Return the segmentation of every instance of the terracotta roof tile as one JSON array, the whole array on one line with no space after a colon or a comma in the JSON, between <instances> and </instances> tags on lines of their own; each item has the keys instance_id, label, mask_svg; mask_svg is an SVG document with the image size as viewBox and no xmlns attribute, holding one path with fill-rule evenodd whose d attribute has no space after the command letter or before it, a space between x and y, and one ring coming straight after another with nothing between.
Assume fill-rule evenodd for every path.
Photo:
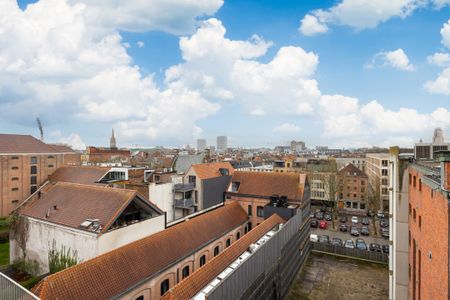
<instances>
[{"instance_id":1,"label":"terracotta roof tile","mask_svg":"<svg viewBox=\"0 0 450 300\"><path fill-rule=\"evenodd\" d=\"M155 234L129 244L97 257L47 277L40 282L32 291L43 300L52 299L82 299L86 300L93 299L109 299L122 293L127 289L153 276L158 272L165 269L177 260L187 256L216 238L220 237L248 220L248 216L238 203L232 203L224 206L181 223Z\"/></svg>"},{"instance_id":2,"label":"terracotta roof tile","mask_svg":"<svg viewBox=\"0 0 450 300\"><path fill-rule=\"evenodd\" d=\"M103 228L101 232L106 231L122 210L134 199L136 192L132 190L119 189L102 187L98 186L59 182L41 194L41 198L35 197L20 208L20 214L58 224L82 230L84 229L79 225L87 219L99 219L99 223Z\"/></svg>"},{"instance_id":3,"label":"terracotta roof tile","mask_svg":"<svg viewBox=\"0 0 450 300\"><path fill-rule=\"evenodd\" d=\"M202 267L183 280L171 289L161 300L189 299L196 295L200 291L218 275L236 260L240 255L246 251L251 244L256 242L265 234L278 224L285 223L285 220L280 217L276 214L274 214L250 231L240 239L227 248L220 254L209 261Z\"/></svg>"},{"instance_id":4,"label":"terracotta roof tile","mask_svg":"<svg viewBox=\"0 0 450 300\"><path fill-rule=\"evenodd\" d=\"M57 153L68 152L66 151L62 151L59 148L46 144L30 135L3 134L0 134L0 153L53 153Z\"/></svg>"},{"instance_id":5,"label":"terracotta roof tile","mask_svg":"<svg viewBox=\"0 0 450 300\"><path fill-rule=\"evenodd\" d=\"M203 180L203 179L207 179L221 176L219 169L224 168L224 169L228 169L229 173L229 175L233 175L234 171L233 167L232 166L229 162L218 162L214 163L193 164L192 167L195 171L198 177Z\"/></svg>"},{"instance_id":6,"label":"terracotta roof tile","mask_svg":"<svg viewBox=\"0 0 450 300\"><path fill-rule=\"evenodd\" d=\"M300 201L303 199L304 186L306 181L306 175L298 173L286 173L264 172L249 172L235 171L231 181L240 183L237 193L240 194L253 195L265 197L269 197L273 195L287 196L289 200Z\"/></svg>"},{"instance_id":7,"label":"terracotta roof tile","mask_svg":"<svg viewBox=\"0 0 450 300\"><path fill-rule=\"evenodd\" d=\"M110 168L99 167L87 166L64 166L57 169L53 174L49 176L49 180L53 182L67 182L85 184L98 184L96 183Z\"/></svg>"}]
</instances>

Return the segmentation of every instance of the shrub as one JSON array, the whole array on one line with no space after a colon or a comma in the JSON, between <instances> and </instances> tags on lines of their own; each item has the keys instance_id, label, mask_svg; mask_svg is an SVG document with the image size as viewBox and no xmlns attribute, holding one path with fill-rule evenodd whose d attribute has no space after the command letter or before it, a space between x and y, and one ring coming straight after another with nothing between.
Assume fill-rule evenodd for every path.
<instances>
[{"instance_id":1,"label":"shrub","mask_svg":"<svg viewBox=\"0 0 450 300\"><path fill-rule=\"evenodd\" d=\"M35 276L39 275L40 271L40 267L38 262L35 260L18 259L13 262L12 266L13 268L16 272L25 273L29 275Z\"/></svg>"},{"instance_id":2,"label":"shrub","mask_svg":"<svg viewBox=\"0 0 450 300\"><path fill-rule=\"evenodd\" d=\"M56 247L56 242L57 241L53 240L52 246L48 253L49 268L50 274L52 274L77 264L78 262L77 251L74 251L69 248L66 251L66 247L62 245L60 251Z\"/></svg>"}]
</instances>

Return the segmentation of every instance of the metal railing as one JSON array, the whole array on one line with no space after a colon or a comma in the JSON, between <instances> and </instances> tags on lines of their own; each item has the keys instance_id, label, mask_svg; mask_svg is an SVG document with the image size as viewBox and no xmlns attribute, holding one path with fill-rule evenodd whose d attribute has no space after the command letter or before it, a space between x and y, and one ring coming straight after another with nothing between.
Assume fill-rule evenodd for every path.
<instances>
[{"instance_id":1,"label":"metal railing","mask_svg":"<svg viewBox=\"0 0 450 300\"><path fill-rule=\"evenodd\" d=\"M185 199L175 200L175 204L174 206L178 208L192 208L190 207L194 206L194 202L193 198L187 198L189 199Z\"/></svg>"},{"instance_id":2,"label":"metal railing","mask_svg":"<svg viewBox=\"0 0 450 300\"><path fill-rule=\"evenodd\" d=\"M180 184L175 184L174 186L174 190L177 191L186 191L193 190L195 187L194 183L182 183Z\"/></svg>"},{"instance_id":3,"label":"metal railing","mask_svg":"<svg viewBox=\"0 0 450 300\"><path fill-rule=\"evenodd\" d=\"M352 257L371 261L383 263L387 264L389 261L389 255L385 253L358 249L356 248L348 248L341 246L333 245L325 243L311 242L313 251L317 251L330 253L348 257Z\"/></svg>"},{"instance_id":4,"label":"metal railing","mask_svg":"<svg viewBox=\"0 0 450 300\"><path fill-rule=\"evenodd\" d=\"M39 298L27 290L19 284L4 274L0 272L0 299L15 300L40 300Z\"/></svg>"}]
</instances>

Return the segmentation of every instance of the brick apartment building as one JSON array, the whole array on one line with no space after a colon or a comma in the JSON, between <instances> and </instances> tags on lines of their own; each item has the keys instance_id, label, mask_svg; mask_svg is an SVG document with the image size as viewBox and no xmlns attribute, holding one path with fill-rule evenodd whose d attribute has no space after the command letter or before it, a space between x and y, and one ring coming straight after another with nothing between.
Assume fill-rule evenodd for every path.
<instances>
[{"instance_id":1,"label":"brick apartment building","mask_svg":"<svg viewBox=\"0 0 450 300\"><path fill-rule=\"evenodd\" d=\"M450 270L449 257L449 231L450 217L449 213L450 187L450 151L437 153L438 161L425 163L423 162L411 164L408 169L409 217L409 271L408 298L413 300L424 299L448 299L450 295L449 274Z\"/></svg>"},{"instance_id":2,"label":"brick apartment building","mask_svg":"<svg viewBox=\"0 0 450 300\"><path fill-rule=\"evenodd\" d=\"M344 208L349 210L358 211L363 211L367 210L368 192L368 176L362 171L354 165L350 163L338 172L337 189L339 208Z\"/></svg>"},{"instance_id":3,"label":"brick apartment building","mask_svg":"<svg viewBox=\"0 0 450 300\"><path fill-rule=\"evenodd\" d=\"M80 164L80 154L66 146L46 144L39 140L29 135L0 134L0 216L6 216L12 212L18 205L36 191L43 182L58 168L65 165L76 165Z\"/></svg>"}]
</instances>

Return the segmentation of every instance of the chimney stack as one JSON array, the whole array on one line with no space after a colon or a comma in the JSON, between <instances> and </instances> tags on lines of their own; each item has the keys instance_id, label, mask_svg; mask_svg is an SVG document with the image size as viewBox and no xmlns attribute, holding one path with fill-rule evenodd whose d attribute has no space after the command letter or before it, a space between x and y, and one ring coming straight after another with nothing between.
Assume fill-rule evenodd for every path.
<instances>
[{"instance_id":1,"label":"chimney stack","mask_svg":"<svg viewBox=\"0 0 450 300\"><path fill-rule=\"evenodd\" d=\"M441 174L441 189L445 190L446 191L450 191L450 151L439 151L437 154L440 162Z\"/></svg>"}]
</instances>

